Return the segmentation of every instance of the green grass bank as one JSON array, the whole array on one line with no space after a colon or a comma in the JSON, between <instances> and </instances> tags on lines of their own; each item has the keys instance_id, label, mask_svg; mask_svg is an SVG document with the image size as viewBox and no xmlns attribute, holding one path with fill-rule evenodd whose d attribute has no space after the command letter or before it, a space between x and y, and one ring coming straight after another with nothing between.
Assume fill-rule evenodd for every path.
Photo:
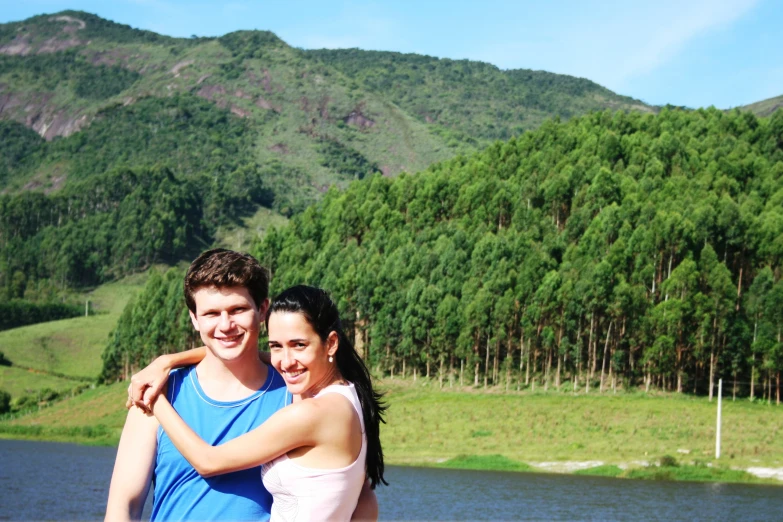
<instances>
[{"instance_id":1,"label":"green grass bank","mask_svg":"<svg viewBox=\"0 0 783 522\"><path fill-rule=\"evenodd\" d=\"M388 464L514 471L567 471L585 474L628 478L736 482L781 482L761 479L742 471L750 467L783 468L783 440L777 436L783 425L783 408L746 401L724 400L722 459L714 460L716 403L700 397L635 393L575 395L568 393L492 392L467 389L438 390L435 385L396 380L381 381L389 406L386 425L382 427L382 439ZM77 442L85 444L116 444L124 421L125 383L92 389L29 414L0 421L0 437ZM588 461L587 470L579 467Z\"/></svg>"}]
</instances>

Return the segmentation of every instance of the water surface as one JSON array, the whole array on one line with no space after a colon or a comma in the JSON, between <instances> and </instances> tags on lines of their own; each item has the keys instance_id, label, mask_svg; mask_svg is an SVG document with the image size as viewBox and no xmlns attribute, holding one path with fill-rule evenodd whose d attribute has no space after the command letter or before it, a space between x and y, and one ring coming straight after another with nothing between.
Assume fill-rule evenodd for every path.
<instances>
[{"instance_id":1,"label":"water surface","mask_svg":"<svg viewBox=\"0 0 783 522\"><path fill-rule=\"evenodd\" d=\"M390 486L377 489L381 512L380 520L744 520L783 520L783 486L647 481L566 475L471 471L389 466L386 476ZM115 456L116 448L92 447L58 443L0 440L0 520L102 520Z\"/></svg>"}]
</instances>

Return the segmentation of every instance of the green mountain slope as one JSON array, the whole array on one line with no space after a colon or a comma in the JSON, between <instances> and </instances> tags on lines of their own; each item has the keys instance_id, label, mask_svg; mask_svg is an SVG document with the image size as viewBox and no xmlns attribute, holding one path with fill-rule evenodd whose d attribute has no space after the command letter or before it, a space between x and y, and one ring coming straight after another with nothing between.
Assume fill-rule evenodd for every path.
<instances>
[{"instance_id":1,"label":"green mountain slope","mask_svg":"<svg viewBox=\"0 0 783 522\"><path fill-rule=\"evenodd\" d=\"M159 262L171 263L215 243L243 237L239 231L263 206L290 217L321 198L330 186L345 187L349 182L378 172L386 176L423 170L431 164L474 151L493 140L530 129L549 116L565 117L597 108L650 109L632 100L618 96L586 80L530 71L502 72L487 64L384 53L305 51L291 47L268 31L239 31L217 38L171 38L117 24L83 12L68 11L0 25L0 294L10 298L33 298L30 289L45 287L48 296L74 285L94 285Z\"/></svg>"},{"instance_id":2,"label":"green mountain slope","mask_svg":"<svg viewBox=\"0 0 783 522\"><path fill-rule=\"evenodd\" d=\"M308 201L331 184L380 170L385 174L421 170L429 164L537 126L545 118L557 115L565 118L596 109L651 110L638 102L615 94L586 80L534 71L500 71L490 65L477 62L441 60L421 56L359 51L303 51L289 47L269 31L241 31L213 39L171 38L117 24L83 12L67 11L0 26L0 118L18 121L48 139L76 133L117 106L133 104L147 97L166 97L174 93L192 93L249 122L247 133L252 136L254 159L260 163L276 162L304 174L285 190L308 191ZM151 160L165 159L162 154L151 156ZM43 175L53 176L42 167Z\"/></svg>"},{"instance_id":3,"label":"green mountain slope","mask_svg":"<svg viewBox=\"0 0 783 522\"><path fill-rule=\"evenodd\" d=\"M768 116L772 114L777 110L783 107L783 95L781 95L741 107L739 109L744 111L748 111L760 116Z\"/></svg>"},{"instance_id":4,"label":"green mountain slope","mask_svg":"<svg viewBox=\"0 0 783 522\"><path fill-rule=\"evenodd\" d=\"M465 60L440 59L414 54L345 49L306 51L307 55L313 56L345 74L363 88L386 97L421 121L444 127L452 131L444 135L473 144L484 145L498 139L504 140L537 127L546 119L555 116L565 119L591 111L606 109L652 112L652 108L632 98L620 96L589 80L542 71L524 70L503 71L490 64Z\"/></svg>"}]
</instances>

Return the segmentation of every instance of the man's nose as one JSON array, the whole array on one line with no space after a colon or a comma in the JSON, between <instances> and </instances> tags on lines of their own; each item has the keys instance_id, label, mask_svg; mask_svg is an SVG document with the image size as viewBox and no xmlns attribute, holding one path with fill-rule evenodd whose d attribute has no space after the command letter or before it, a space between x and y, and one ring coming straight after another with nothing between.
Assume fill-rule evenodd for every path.
<instances>
[{"instance_id":1,"label":"man's nose","mask_svg":"<svg viewBox=\"0 0 783 522\"><path fill-rule=\"evenodd\" d=\"M219 326L222 331L229 330L233 327L233 322L228 312L222 312L220 316Z\"/></svg>"}]
</instances>

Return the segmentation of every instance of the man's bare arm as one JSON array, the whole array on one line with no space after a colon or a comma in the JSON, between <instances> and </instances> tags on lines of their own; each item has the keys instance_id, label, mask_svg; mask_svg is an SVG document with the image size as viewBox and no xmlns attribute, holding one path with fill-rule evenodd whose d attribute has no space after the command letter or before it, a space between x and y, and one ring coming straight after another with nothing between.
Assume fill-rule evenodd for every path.
<instances>
[{"instance_id":1,"label":"man's bare arm","mask_svg":"<svg viewBox=\"0 0 783 522\"><path fill-rule=\"evenodd\" d=\"M151 481L157 450L157 432L158 422L154 417L146 415L138 408L132 408L128 413L121 437L119 445L110 487L105 519L108 522L116 522L140 519Z\"/></svg>"}]
</instances>

